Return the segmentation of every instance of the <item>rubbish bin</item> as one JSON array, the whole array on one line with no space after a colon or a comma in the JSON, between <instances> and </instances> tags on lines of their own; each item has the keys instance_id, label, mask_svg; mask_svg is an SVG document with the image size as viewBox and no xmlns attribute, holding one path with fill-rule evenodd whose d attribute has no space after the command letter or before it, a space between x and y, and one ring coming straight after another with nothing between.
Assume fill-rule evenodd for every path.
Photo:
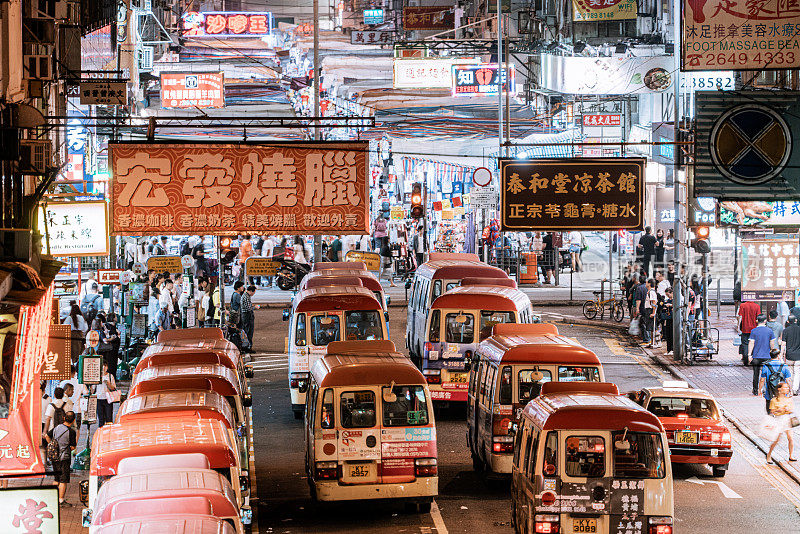
<instances>
[{"instance_id":1,"label":"rubbish bin","mask_svg":"<svg viewBox=\"0 0 800 534\"><path fill-rule=\"evenodd\" d=\"M538 282L538 278L537 257L536 253L521 253L522 259L520 266L519 280L520 284L533 284Z\"/></svg>"}]
</instances>

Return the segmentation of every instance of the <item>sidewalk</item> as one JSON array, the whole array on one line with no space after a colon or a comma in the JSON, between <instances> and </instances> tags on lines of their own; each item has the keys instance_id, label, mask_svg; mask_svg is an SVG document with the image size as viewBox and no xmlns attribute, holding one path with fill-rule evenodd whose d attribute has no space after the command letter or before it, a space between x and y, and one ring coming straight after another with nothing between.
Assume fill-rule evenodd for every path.
<instances>
[{"instance_id":1,"label":"sidewalk","mask_svg":"<svg viewBox=\"0 0 800 534\"><path fill-rule=\"evenodd\" d=\"M752 368L743 366L737 348L732 344L735 337L736 320L733 306L723 306L718 319L715 312L709 313L712 326L720 330L720 353L711 361L692 364L677 363L670 357L665 356L665 345L655 349L645 349L655 359L667 367L676 375L694 387L704 389L714 396L723 409L727 418L766 454L770 444L757 436L756 432L765 415L765 404L763 396L753 396L751 392L752 386ZM800 462L788 462L788 448L786 438L782 437L773 454L773 459L793 478L800 484ZM795 431L795 457L800 456L800 435ZM795 402L796 411L800 412L800 404Z\"/></svg>"}]
</instances>

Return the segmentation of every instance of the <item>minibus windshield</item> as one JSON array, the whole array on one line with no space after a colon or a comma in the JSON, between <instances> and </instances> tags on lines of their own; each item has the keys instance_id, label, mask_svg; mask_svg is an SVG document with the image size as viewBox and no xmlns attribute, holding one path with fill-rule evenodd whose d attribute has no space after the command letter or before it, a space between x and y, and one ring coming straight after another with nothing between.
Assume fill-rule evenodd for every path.
<instances>
[{"instance_id":1,"label":"minibus windshield","mask_svg":"<svg viewBox=\"0 0 800 534\"><path fill-rule=\"evenodd\" d=\"M366 311L349 311L345 313L345 336L348 341L378 340L383 339L379 312L374 310L368 310Z\"/></svg>"},{"instance_id":2,"label":"minibus windshield","mask_svg":"<svg viewBox=\"0 0 800 534\"><path fill-rule=\"evenodd\" d=\"M583 477L596 478L603 477L605 473L605 440L599 436L567 436L565 443L565 470L567 475L571 477Z\"/></svg>"},{"instance_id":3,"label":"minibus windshield","mask_svg":"<svg viewBox=\"0 0 800 534\"><path fill-rule=\"evenodd\" d=\"M629 432L625 435L625 441L631 446L627 447L618 447L615 442L622 440L624 432L614 432L611 439L615 444L613 453L614 477L626 479L663 478L665 474L665 461L661 438L657 433Z\"/></svg>"},{"instance_id":4,"label":"minibus windshield","mask_svg":"<svg viewBox=\"0 0 800 534\"><path fill-rule=\"evenodd\" d=\"M445 332L446 342L451 343L459 343L466 344L473 343L474 337L474 318L472 314L454 313L448 313L445 317Z\"/></svg>"},{"instance_id":5,"label":"minibus windshield","mask_svg":"<svg viewBox=\"0 0 800 534\"><path fill-rule=\"evenodd\" d=\"M480 315L480 330L496 325L496 324L515 323L515 319L514 312L506 311L497 311L481 310Z\"/></svg>"},{"instance_id":6,"label":"minibus windshield","mask_svg":"<svg viewBox=\"0 0 800 534\"><path fill-rule=\"evenodd\" d=\"M647 409L658 417L668 417L673 418L682 417L719 420L719 415L715 403L708 399L694 398L666 397L655 397L650 400Z\"/></svg>"},{"instance_id":7,"label":"minibus windshield","mask_svg":"<svg viewBox=\"0 0 800 534\"><path fill-rule=\"evenodd\" d=\"M317 315L310 318L312 343L316 346L327 346L330 342L339 341L340 324L338 315Z\"/></svg>"},{"instance_id":8,"label":"minibus windshield","mask_svg":"<svg viewBox=\"0 0 800 534\"><path fill-rule=\"evenodd\" d=\"M383 412L383 426L415 426L428 424L428 413L424 387L418 385L416 386L395 386L392 391L396 398L393 402L387 402L386 398L389 388L384 387Z\"/></svg>"},{"instance_id":9,"label":"minibus windshield","mask_svg":"<svg viewBox=\"0 0 800 534\"><path fill-rule=\"evenodd\" d=\"M543 384L552 380L552 376L549 370L542 370L540 371L527 369L518 371L518 383L519 399L520 403L525 404L539 395Z\"/></svg>"},{"instance_id":10,"label":"minibus windshield","mask_svg":"<svg viewBox=\"0 0 800 534\"><path fill-rule=\"evenodd\" d=\"M558 371L558 380L561 382L584 381L595 382L600 382L599 371L598 367L586 367L564 366L559 366Z\"/></svg>"}]
</instances>

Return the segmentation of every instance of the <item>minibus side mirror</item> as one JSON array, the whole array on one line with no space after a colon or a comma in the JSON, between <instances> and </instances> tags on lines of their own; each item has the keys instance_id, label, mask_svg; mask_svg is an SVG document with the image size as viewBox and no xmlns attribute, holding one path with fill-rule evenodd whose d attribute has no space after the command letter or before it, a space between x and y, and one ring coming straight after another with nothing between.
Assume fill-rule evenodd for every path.
<instances>
[{"instance_id":1,"label":"minibus side mirror","mask_svg":"<svg viewBox=\"0 0 800 534\"><path fill-rule=\"evenodd\" d=\"M251 407L252 405L252 395L249 393L242 395L242 403L243 407Z\"/></svg>"},{"instance_id":2,"label":"minibus side mirror","mask_svg":"<svg viewBox=\"0 0 800 534\"><path fill-rule=\"evenodd\" d=\"M405 283L405 289L407 290L411 288L412 284L412 283L411 279L407 279Z\"/></svg>"},{"instance_id":3,"label":"minibus side mirror","mask_svg":"<svg viewBox=\"0 0 800 534\"><path fill-rule=\"evenodd\" d=\"M308 389L308 380L299 380L298 383L298 391L301 393L306 393Z\"/></svg>"},{"instance_id":4,"label":"minibus side mirror","mask_svg":"<svg viewBox=\"0 0 800 534\"><path fill-rule=\"evenodd\" d=\"M282 314L283 321L289 321L289 320L291 316L291 309L289 308L284 308L283 311L283 316Z\"/></svg>"},{"instance_id":5,"label":"minibus side mirror","mask_svg":"<svg viewBox=\"0 0 800 534\"><path fill-rule=\"evenodd\" d=\"M246 378L253 378L254 376L254 370L252 366L248 364L244 366L244 374Z\"/></svg>"},{"instance_id":6,"label":"minibus side mirror","mask_svg":"<svg viewBox=\"0 0 800 534\"><path fill-rule=\"evenodd\" d=\"M518 423L510 421L509 420L508 429L508 434L514 437L518 429Z\"/></svg>"},{"instance_id":7,"label":"minibus side mirror","mask_svg":"<svg viewBox=\"0 0 800 534\"><path fill-rule=\"evenodd\" d=\"M464 365L464 371L469 372L471 369L472 364L470 360L465 360Z\"/></svg>"},{"instance_id":8,"label":"minibus side mirror","mask_svg":"<svg viewBox=\"0 0 800 534\"><path fill-rule=\"evenodd\" d=\"M84 480L79 483L79 498L81 502L84 506L88 506L89 496L89 480Z\"/></svg>"},{"instance_id":9,"label":"minibus side mirror","mask_svg":"<svg viewBox=\"0 0 800 534\"><path fill-rule=\"evenodd\" d=\"M391 297L387 295L385 298L386 307L387 306L389 306L391 302Z\"/></svg>"},{"instance_id":10,"label":"minibus side mirror","mask_svg":"<svg viewBox=\"0 0 800 534\"><path fill-rule=\"evenodd\" d=\"M389 319L389 315L388 311L385 311L384 314L385 319L388 323Z\"/></svg>"},{"instance_id":11,"label":"minibus side mirror","mask_svg":"<svg viewBox=\"0 0 800 534\"><path fill-rule=\"evenodd\" d=\"M252 522L252 508L249 506L243 506L240 510L240 518L243 525L250 525Z\"/></svg>"},{"instance_id":12,"label":"minibus side mirror","mask_svg":"<svg viewBox=\"0 0 800 534\"><path fill-rule=\"evenodd\" d=\"M89 528L92 523L92 510L88 508L83 508L81 518L82 528Z\"/></svg>"},{"instance_id":13,"label":"minibus side mirror","mask_svg":"<svg viewBox=\"0 0 800 534\"><path fill-rule=\"evenodd\" d=\"M627 440L618 440L614 442L614 446L616 450L623 452L627 452L629 451L631 446L629 441Z\"/></svg>"},{"instance_id":14,"label":"minibus side mirror","mask_svg":"<svg viewBox=\"0 0 800 534\"><path fill-rule=\"evenodd\" d=\"M242 493L246 492L250 489L249 477L244 475L240 475L239 478L239 482Z\"/></svg>"},{"instance_id":15,"label":"minibus side mirror","mask_svg":"<svg viewBox=\"0 0 800 534\"><path fill-rule=\"evenodd\" d=\"M389 386L383 388L382 393L383 401L389 403L393 403L397 401L397 397L393 390L395 386L395 382L393 380Z\"/></svg>"}]
</instances>

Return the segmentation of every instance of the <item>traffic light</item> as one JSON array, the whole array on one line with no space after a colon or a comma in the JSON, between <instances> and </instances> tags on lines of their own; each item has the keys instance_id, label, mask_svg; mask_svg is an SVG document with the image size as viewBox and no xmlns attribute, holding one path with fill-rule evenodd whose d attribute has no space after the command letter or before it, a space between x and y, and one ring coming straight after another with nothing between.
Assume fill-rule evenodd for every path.
<instances>
[{"instance_id":1,"label":"traffic light","mask_svg":"<svg viewBox=\"0 0 800 534\"><path fill-rule=\"evenodd\" d=\"M697 253L706 254L711 251L709 240L710 232L710 227L706 226L698 226L693 228L694 238L691 242L691 246Z\"/></svg>"},{"instance_id":2,"label":"traffic light","mask_svg":"<svg viewBox=\"0 0 800 534\"><path fill-rule=\"evenodd\" d=\"M232 238L228 237L219 237L219 243L221 254L221 264L224 265L230 264L234 260L238 253L238 248L232 246L233 242Z\"/></svg>"},{"instance_id":3,"label":"traffic light","mask_svg":"<svg viewBox=\"0 0 800 534\"><path fill-rule=\"evenodd\" d=\"M412 186L410 215L414 219L419 219L425 216L425 209L423 204L422 187L422 183L417 182Z\"/></svg>"}]
</instances>

